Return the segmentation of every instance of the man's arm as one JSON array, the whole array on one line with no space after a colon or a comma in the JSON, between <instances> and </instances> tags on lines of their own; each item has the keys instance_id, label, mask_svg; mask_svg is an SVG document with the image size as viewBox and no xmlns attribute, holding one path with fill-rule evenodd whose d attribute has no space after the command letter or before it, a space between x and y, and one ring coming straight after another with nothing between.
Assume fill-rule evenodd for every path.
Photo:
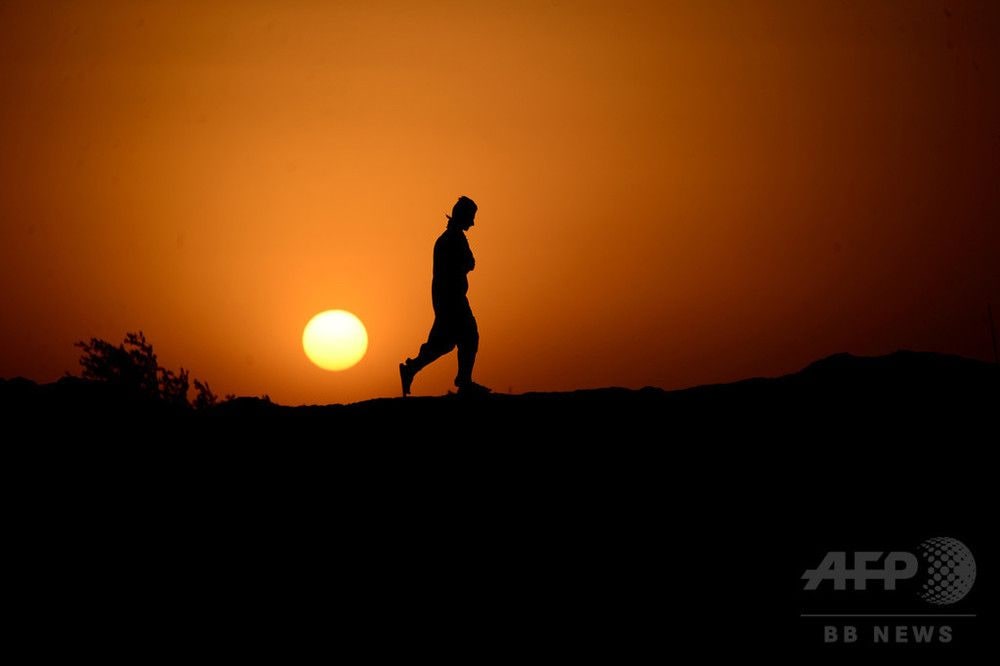
<instances>
[{"instance_id":1,"label":"man's arm","mask_svg":"<svg viewBox=\"0 0 1000 666\"><path fill-rule=\"evenodd\" d=\"M475 259L467 239L463 233L464 249L464 254L465 260L464 264L465 272L471 272L475 267Z\"/></svg>"},{"instance_id":2,"label":"man's arm","mask_svg":"<svg viewBox=\"0 0 1000 666\"><path fill-rule=\"evenodd\" d=\"M473 270L475 266L475 261L467 240L462 233L454 234L450 232L441 237L434 246L435 275L460 277Z\"/></svg>"}]
</instances>

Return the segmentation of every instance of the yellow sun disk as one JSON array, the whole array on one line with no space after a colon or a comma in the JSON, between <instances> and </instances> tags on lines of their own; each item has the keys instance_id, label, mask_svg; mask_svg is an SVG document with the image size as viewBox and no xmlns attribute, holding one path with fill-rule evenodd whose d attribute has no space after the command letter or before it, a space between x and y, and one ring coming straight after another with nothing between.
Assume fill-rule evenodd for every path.
<instances>
[{"instance_id":1,"label":"yellow sun disk","mask_svg":"<svg viewBox=\"0 0 1000 666\"><path fill-rule=\"evenodd\" d=\"M312 362L321 368L333 371L345 370L357 364L367 352L368 337L363 323L352 313L342 310L329 310L315 315L307 324L303 332L302 341L305 353Z\"/></svg>"}]
</instances>

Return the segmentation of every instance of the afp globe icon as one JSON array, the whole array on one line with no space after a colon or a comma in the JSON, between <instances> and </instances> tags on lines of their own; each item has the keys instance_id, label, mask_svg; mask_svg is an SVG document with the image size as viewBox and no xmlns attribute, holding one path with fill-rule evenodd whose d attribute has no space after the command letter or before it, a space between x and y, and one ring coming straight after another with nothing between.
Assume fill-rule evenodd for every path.
<instances>
[{"instance_id":1,"label":"afp globe icon","mask_svg":"<svg viewBox=\"0 0 1000 666\"><path fill-rule=\"evenodd\" d=\"M976 567L973 555L965 545L956 539L948 537L935 537L922 542L918 548L925 565L926 577L918 593L921 598L930 603L938 605L946 605L955 603L965 597L972 587L976 576Z\"/></svg>"}]
</instances>

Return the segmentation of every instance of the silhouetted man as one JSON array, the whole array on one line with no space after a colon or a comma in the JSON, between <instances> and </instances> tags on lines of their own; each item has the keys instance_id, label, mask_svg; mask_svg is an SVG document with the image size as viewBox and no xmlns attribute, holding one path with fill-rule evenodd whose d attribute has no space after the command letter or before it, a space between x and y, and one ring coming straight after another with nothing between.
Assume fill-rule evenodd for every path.
<instances>
[{"instance_id":1,"label":"silhouetted man","mask_svg":"<svg viewBox=\"0 0 1000 666\"><path fill-rule=\"evenodd\" d=\"M478 348L479 337L477 323L467 298L468 284L467 273L474 269L475 261L464 232L473 226L478 206L470 199L462 195L455 204L446 229L434 245L432 296L435 319L426 343L422 345L416 358L408 358L399 367L403 396L409 395L413 379L418 371L458 346L458 373L454 381L460 394L489 393L489 389L472 381L472 372Z\"/></svg>"}]
</instances>

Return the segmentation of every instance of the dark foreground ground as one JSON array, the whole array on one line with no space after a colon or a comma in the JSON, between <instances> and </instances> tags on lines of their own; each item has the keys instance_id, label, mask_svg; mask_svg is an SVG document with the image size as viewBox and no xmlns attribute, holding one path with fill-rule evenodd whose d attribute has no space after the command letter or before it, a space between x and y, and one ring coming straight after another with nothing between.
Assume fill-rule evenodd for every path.
<instances>
[{"instance_id":1,"label":"dark foreground ground","mask_svg":"<svg viewBox=\"0 0 1000 666\"><path fill-rule=\"evenodd\" d=\"M24 587L15 631L38 637L37 645L72 644L83 655L233 656L244 651L289 661L307 652L341 660L361 649L367 660L421 659L655 659L733 651L774 655L805 650L842 659L870 653L885 658L985 649L995 600L996 450L1000 401L1000 367L956 357L903 352L875 359L836 355L793 375L678 391L608 389L570 393L374 400L349 406L285 407L243 398L200 413L172 411L123 397L114 388L67 380L43 387L20 379L0 382L9 464L8 552L15 585ZM875 580L863 591L804 593L800 576L832 550L904 551L935 535L958 538L976 555L977 580L969 595L953 606L933 607L915 597L915 579L889 593ZM875 622L953 624L949 643L871 645L867 638ZM824 621L799 616L818 611L918 615L914 618L852 620L863 637L854 645L823 645ZM925 618L927 612L974 614L976 618Z\"/></svg>"}]
</instances>

